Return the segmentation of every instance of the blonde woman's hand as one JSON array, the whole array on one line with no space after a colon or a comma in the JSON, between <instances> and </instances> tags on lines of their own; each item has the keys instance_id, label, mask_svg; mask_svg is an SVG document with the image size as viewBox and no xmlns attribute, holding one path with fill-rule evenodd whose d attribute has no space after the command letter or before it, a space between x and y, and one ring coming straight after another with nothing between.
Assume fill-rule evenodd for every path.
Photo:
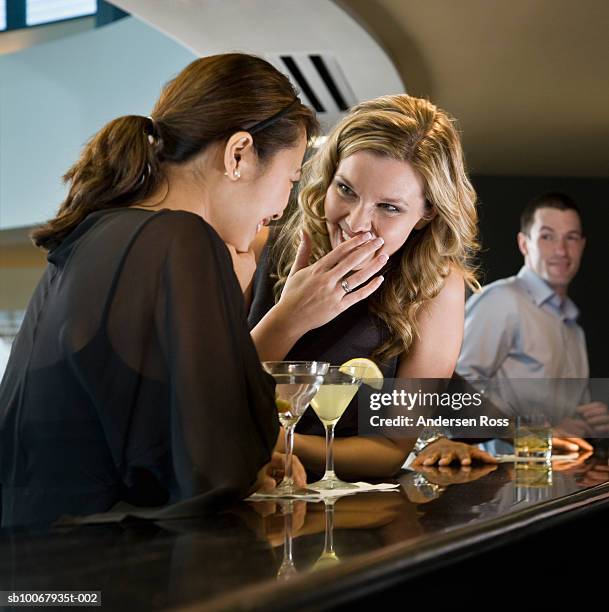
<instances>
[{"instance_id":1,"label":"blonde woman's hand","mask_svg":"<svg viewBox=\"0 0 609 612\"><path fill-rule=\"evenodd\" d=\"M288 315L293 326L302 327L299 331L303 333L326 324L346 309L369 296L378 289L383 281L383 276L372 277L382 269L388 259L385 254L374 255L382 246L383 242L381 238L371 239L371 233L360 234L344 242L313 264L309 265L311 250L310 237L303 231L296 257L277 305ZM369 259L370 261L357 271L353 271ZM348 293L343 285L344 280L347 284Z\"/></svg>"}]
</instances>

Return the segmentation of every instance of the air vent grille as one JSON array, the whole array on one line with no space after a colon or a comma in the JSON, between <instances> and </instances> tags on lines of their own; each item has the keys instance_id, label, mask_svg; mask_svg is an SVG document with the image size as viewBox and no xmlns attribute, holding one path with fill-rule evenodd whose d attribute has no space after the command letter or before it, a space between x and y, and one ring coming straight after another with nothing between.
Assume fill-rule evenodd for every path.
<instances>
[{"instance_id":1,"label":"air vent grille","mask_svg":"<svg viewBox=\"0 0 609 612\"><path fill-rule=\"evenodd\" d=\"M316 52L295 54L285 53L268 56L269 60L278 68L288 75L300 91L302 99L319 114L323 116L334 117L348 110L357 100L337 60L333 54Z\"/></svg>"}]
</instances>

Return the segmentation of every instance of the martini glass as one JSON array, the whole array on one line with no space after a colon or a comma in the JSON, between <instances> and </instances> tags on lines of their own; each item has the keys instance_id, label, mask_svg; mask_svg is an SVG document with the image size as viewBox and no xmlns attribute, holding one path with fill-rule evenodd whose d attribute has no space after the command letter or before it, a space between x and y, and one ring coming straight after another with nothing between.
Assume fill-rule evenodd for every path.
<instances>
[{"instance_id":1,"label":"martini glass","mask_svg":"<svg viewBox=\"0 0 609 612\"><path fill-rule=\"evenodd\" d=\"M348 489L358 489L357 485L339 480L334 471L334 464L333 447L335 426L358 390L365 372L365 368L361 366L331 366L328 370L319 391L312 401L311 404L317 415L324 425L326 432L326 469L322 479L308 486L314 489L319 490Z\"/></svg>"},{"instance_id":2,"label":"martini glass","mask_svg":"<svg viewBox=\"0 0 609 612\"><path fill-rule=\"evenodd\" d=\"M274 490L265 495L269 497L283 497L315 494L315 491L296 487L292 475L292 465L294 429L308 405L319 389L329 365L327 362L305 361L267 361L262 363L265 370L274 377L276 384L276 401L280 422L285 431L285 472L283 480Z\"/></svg>"}]
</instances>

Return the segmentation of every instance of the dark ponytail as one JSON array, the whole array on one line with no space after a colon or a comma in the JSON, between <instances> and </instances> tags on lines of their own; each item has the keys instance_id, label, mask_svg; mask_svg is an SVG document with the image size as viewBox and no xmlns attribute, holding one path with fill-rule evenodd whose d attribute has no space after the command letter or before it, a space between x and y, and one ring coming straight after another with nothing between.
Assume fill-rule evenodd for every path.
<instances>
[{"instance_id":1,"label":"dark ponytail","mask_svg":"<svg viewBox=\"0 0 609 612\"><path fill-rule=\"evenodd\" d=\"M79 159L62 178L70 184L69 192L56 217L31 234L36 245L51 250L61 242L69 232L94 210L130 205L147 197L156 191L160 181L159 162L153 146L149 142L147 131L148 118L131 115L115 119L102 128L86 145Z\"/></svg>"},{"instance_id":2,"label":"dark ponytail","mask_svg":"<svg viewBox=\"0 0 609 612\"><path fill-rule=\"evenodd\" d=\"M63 177L70 186L68 195L54 218L32 233L33 243L51 251L90 213L97 210L134 205L157 193L164 182L164 163L184 164L212 143L224 141L235 132L252 128L255 149L260 159L265 160L281 149L295 146L304 128L309 138L317 133L318 125L313 113L297 99L297 94L286 77L263 59L245 54L234 53L201 58L193 62L165 87L150 117L128 115L111 121L87 143L79 159ZM267 124L267 119L278 114L278 119ZM264 129L255 129L262 121Z\"/></svg>"}]
</instances>

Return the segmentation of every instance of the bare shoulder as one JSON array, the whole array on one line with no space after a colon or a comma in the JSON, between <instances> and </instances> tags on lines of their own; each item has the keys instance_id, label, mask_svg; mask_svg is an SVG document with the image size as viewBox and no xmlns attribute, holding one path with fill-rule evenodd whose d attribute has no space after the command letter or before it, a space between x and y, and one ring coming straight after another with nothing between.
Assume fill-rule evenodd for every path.
<instances>
[{"instance_id":1,"label":"bare shoulder","mask_svg":"<svg viewBox=\"0 0 609 612\"><path fill-rule=\"evenodd\" d=\"M450 266L450 271L448 275L445 279L443 290L449 293L458 293L459 295L463 295L465 284L464 275L463 271L456 266Z\"/></svg>"},{"instance_id":2,"label":"bare shoulder","mask_svg":"<svg viewBox=\"0 0 609 612\"><path fill-rule=\"evenodd\" d=\"M442 289L420 312L417 319L419 333L408 353L400 356L398 371L398 377L411 377L450 378L454 370L462 343L465 301L464 280L463 273L455 266L445 279Z\"/></svg>"},{"instance_id":3,"label":"bare shoulder","mask_svg":"<svg viewBox=\"0 0 609 612\"><path fill-rule=\"evenodd\" d=\"M465 301L465 284L463 272L455 266L451 266L450 272L444 280L444 285L436 297L432 301L432 306L436 306L440 307L458 304L464 305Z\"/></svg>"}]
</instances>

